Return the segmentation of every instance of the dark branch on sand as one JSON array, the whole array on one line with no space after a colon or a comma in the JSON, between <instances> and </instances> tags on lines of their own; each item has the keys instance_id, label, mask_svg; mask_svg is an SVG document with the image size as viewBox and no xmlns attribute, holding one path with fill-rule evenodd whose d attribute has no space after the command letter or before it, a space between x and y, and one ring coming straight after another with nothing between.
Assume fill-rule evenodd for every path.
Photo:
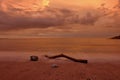
<instances>
[{"instance_id":1,"label":"dark branch on sand","mask_svg":"<svg viewBox=\"0 0 120 80\"><path fill-rule=\"evenodd\" d=\"M50 59L55 59L61 57L62 57L66 58L75 62L86 63L87 65L88 61L89 60L77 59L73 58L63 54L59 54L61 55L50 56L46 55L44 56Z\"/></svg>"}]
</instances>

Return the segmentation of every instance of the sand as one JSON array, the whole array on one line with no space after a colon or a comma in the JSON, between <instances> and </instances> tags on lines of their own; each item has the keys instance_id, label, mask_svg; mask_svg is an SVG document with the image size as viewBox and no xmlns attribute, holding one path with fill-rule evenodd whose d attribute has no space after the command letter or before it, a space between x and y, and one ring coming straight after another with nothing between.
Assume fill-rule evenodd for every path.
<instances>
[{"instance_id":1,"label":"sand","mask_svg":"<svg viewBox=\"0 0 120 80\"><path fill-rule=\"evenodd\" d=\"M120 80L120 40L102 39L89 39L69 38L40 38L33 39L35 38L15 39L7 39L2 38L1 40L0 38L0 80ZM60 58L61 59L50 60L45 58L44 56L45 54L49 55L53 55L60 54L63 53L69 56L79 59L86 59L88 60L88 64L86 64L76 63L66 59ZM39 61L35 62L30 61L30 55L34 55L39 57ZM57 65L58 67L53 69L52 65Z\"/></svg>"},{"instance_id":2,"label":"sand","mask_svg":"<svg viewBox=\"0 0 120 80\"><path fill-rule=\"evenodd\" d=\"M63 59L50 60L45 58L44 58L43 54L40 55L36 52L4 52L0 52L0 80L120 80L120 60L118 59L116 59L111 60L110 56L108 56L109 59L104 60L106 61L99 61L99 59L94 58L90 58L84 55L83 54L84 58L88 58L89 62L90 63L86 64L76 63L69 60ZM33 62L29 61L29 56L34 54L31 53L37 54L35 55L39 56L39 61L35 62ZM69 56L77 58L79 58L81 55L77 54L77 57L73 54L74 55L70 54ZM52 65L54 65L55 63L58 67L57 68L53 68ZM24 54L19 54L22 53ZM115 56L113 57L115 58Z\"/></svg>"}]
</instances>

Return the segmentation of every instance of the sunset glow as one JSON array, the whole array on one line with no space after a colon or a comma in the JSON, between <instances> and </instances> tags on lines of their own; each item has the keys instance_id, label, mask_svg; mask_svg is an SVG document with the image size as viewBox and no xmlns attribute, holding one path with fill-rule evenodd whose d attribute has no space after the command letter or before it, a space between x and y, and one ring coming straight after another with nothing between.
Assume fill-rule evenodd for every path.
<instances>
[{"instance_id":1,"label":"sunset glow","mask_svg":"<svg viewBox=\"0 0 120 80\"><path fill-rule=\"evenodd\" d=\"M49 5L50 1L48 0L43 0L42 4L43 6L44 7L50 6Z\"/></svg>"},{"instance_id":2,"label":"sunset glow","mask_svg":"<svg viewBox=\"0 0 120 80\"><path fill-rule=\"evenodd\" d=\"M119 33L120 29L117 29L119 25L120 15L119 11L119 7L120 1L118 0L74 0L69 0L69 2L64 0L27 0L29 1L23 0L1 0L0 3L0 30L1 30L0 34L3 35L18 35L16 34L22 35L24 36L29 34L29 36L33 35L33 34L37 36L40 34L54 36L55 34L64 36L65 35L72 35L70 36L79 35L86 36L95 34L96 33L97 35L98 36L104 36L105 33L107 37L108 35L114 35ZM95 28L97 31L98 33L94 30ZM24 30L24 34L23 32L20 32Z\"/></svg>"},{"instance_id":3,"label":"sunset glow","mask_svg":"<svg viewBox=\"0 0 120 80\"><path fill-rule=\"evenodd\" d=\"M1 1L1 5L0 5L2 9L2 10L8 12L6 11L11 11L11 7L12 8L15 10L20 10L29 11L33 11L44 10L46 6L47 8L49 5L49 0L42 0L44 1L40 0L33 0L27 1L27 2L23 0L19 1L15 0L14 1L8 0L4 0L6 1Z\"/></svg>"}]
</instances>

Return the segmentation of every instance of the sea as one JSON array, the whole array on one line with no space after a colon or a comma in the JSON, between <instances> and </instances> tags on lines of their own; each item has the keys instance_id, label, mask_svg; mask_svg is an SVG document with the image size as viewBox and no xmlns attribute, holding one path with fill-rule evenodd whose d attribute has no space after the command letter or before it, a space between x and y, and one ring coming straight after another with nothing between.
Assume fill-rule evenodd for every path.
<instances>
[{"instance_id":1,"label":"sea","mask_svg":"<svg viewBox=\"0 0 120 80\"><path fill-rule=\"evenodd\" d=\"M0 38L0 51L36 51L51 52L49 51L54 52L68 52L66 53L72 52L76 52L93 53L120 53L120 40L104 38Z\"/></svg>"},{"instance_id":2,"label":"sea","mask_svg":"<svg viewBox=\"0 0 120 80\"><path fill-rule=\"evenodd\" d=\"M120 40L115 39L103 38L0 38L0 58L3 60L2 58L10 58L10 60L18 60L16 59L22 60L26 59L27 61L31 55L37 55L37 56L45 54L49 55L54 54L54 55L59 54L66 54L70 56L80 58L87 59L94 62L94 61L98 61L102 62L107 61L120 61ZM24 59L20 59L20 58L24 58Z\"/></svg>"}]
</instances>

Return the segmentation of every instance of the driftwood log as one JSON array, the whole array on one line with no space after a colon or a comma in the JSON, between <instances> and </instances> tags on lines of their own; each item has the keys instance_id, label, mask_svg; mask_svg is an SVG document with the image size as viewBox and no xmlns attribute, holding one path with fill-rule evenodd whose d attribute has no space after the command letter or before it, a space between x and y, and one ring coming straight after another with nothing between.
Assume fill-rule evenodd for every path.
<instances>
[{"instance_id":1,"label":"driftwood log","mask_svg":"<svg viewBox=\"0 0 120 80\"><path fill-rule=\"evenodd\" d=\"M75 62L78 62L87 64L88 62L88 60L80 59L76 59L63 54L59 54L61 55L50 56L46 55L44 56L50 59L54 59L62 57L66 58Z\"/></svg>"},{"instance_id":2,"label":"driftwood log","mask_svg":"<svg viewBox=\"0 0 120 80\"><path fill-rule=\"evenodd\" d=\"M38 56L30 56L30 61L38 61Z\"/></svg>"}]
</instances>

